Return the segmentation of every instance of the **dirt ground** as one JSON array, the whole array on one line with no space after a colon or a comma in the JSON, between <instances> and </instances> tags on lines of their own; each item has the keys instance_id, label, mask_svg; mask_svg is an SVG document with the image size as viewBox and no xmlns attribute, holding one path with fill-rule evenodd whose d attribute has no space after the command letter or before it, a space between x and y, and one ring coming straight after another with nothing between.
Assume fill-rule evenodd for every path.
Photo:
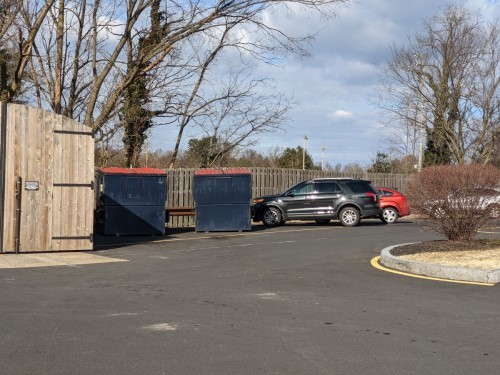
<instances>
[{"instance_id":1,"label":"dirt ground","mask_svg":"<svg viewBox=\"0 0 500 375\"><path fill-rule=\"evenodd\" d=\"M492 239L488 240L477 240L469 242L439 241L432 241L398 247L392 250L391 253L396 256L400 256L403 258L417 261L435 263L446 265L465 267L487 270L500 269L500 239Z\"/></svg>"}]
</instances>

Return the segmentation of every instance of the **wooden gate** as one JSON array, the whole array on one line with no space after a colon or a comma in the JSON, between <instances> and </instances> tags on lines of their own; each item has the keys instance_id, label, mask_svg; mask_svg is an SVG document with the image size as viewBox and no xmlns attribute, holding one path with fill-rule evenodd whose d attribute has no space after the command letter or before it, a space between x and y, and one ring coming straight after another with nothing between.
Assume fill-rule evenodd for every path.
<instances>
[{"instance_id":1,"label":"wooden gate","mask_svg":"<svg viewBox=\"0 0 500 375\"><path fill-rule=\"evenodd\" d=\"M80 250L92 250L92 243L94 200L94 141L89 128L70 119L47 111L22 105L0 103L0 252L26 252Z\"/></svg>"}]
</instances>

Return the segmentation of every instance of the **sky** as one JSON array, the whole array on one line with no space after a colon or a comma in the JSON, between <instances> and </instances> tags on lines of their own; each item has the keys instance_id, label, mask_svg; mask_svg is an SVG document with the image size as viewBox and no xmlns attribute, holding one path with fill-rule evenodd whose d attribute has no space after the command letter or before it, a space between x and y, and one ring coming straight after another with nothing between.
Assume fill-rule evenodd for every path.
<instances>
[{"instance_id":1,"label":"sky","mask_svg":"<svg viewBox=\"0 0 500 375\"><path fill-rule=\"evenodd\" d=\"M375 64L390 59L390 46L394 43L401 46L422 29L423 21L437 14L446 4L462 4L475 11L480 11L485 18L500 18L500 0L472 0L468 1L418 0L411 2L399 0L358 0L339 10L337 17L332 20L323 20L306 11L296 10L293 19L277 12L269 16L272 23L286 32L292 34L319 33L309 49L310 56L306 58L287 57L282 67L257 66L257 74L261 73L273 79L278 90L292 96L297 105L288 113L289 120L284 126L288 131L268 134L252 148L266 155L275 145L283 148L305 146L316 164L321 164L322 159L332 167L339 163L344 166L351 163L357 163L363 166L369 166L377 152L385 149L382 121L383 115L369 100L379 79L380 71ZM153 130L150 143L152 148L170 150L174 147L176 129L160 126Z\"/></svg>"}]
</instances>

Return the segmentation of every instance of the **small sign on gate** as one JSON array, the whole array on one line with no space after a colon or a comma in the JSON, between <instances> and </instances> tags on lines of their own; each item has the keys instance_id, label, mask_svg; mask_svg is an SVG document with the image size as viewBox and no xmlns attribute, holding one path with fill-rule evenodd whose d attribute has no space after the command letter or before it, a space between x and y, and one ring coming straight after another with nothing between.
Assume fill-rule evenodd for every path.
<instances>
[{"instance_id":1,"label":"small sign on gate","mask_svg":"<svg viewBox=\"0 0 500 375\"><path fill-rule=\"evenodd\" d=\"M25 190L32 191L38 191L39 189L39 181L25 181Z\"/></svg>"}]
</instances>

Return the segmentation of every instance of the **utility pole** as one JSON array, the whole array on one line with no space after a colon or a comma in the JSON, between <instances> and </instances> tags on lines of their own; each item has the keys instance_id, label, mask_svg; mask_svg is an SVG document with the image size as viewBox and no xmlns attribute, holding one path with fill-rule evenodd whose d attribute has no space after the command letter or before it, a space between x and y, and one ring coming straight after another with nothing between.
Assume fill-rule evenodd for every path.
<instances>
[{"instance_id":1,"label":"utility pole","mask_svg":"<svg viewBox=\"0 0 500 375\"><path fill-rule=\"evenodd\" d=\"M418 60L418 79L419 101L418 109L419 115L419 147L418 162L417 171L421 172L423 164L423 138L424 122L425 118L424 113L424 98L422 92L423 87L422 82L423 65L422 58L420 54L416 53L415 56Z\"/></svg>"},{"instance_id":2,"label":"utility pole","mask_svg":"<svg viewBox=\"0 0 500 375\"><path fill-rule=\"evenodd\" d=\"M326 146L322 146L322 150L321 165L321 170L324 171L324 155L325 151L327 148Z\"/></svg>"},{"instance_id":3,"label":"utility pole","mask_svg":"<svg viewBox=\"0 0 500 375\"><path fill-rule=\"evenodd\" d=\"M303 158L302 169L305 170L305 160L306 146L306 142L308 139L307 135L304 135L303 153Z\"/></svg>"}]
</instances>

